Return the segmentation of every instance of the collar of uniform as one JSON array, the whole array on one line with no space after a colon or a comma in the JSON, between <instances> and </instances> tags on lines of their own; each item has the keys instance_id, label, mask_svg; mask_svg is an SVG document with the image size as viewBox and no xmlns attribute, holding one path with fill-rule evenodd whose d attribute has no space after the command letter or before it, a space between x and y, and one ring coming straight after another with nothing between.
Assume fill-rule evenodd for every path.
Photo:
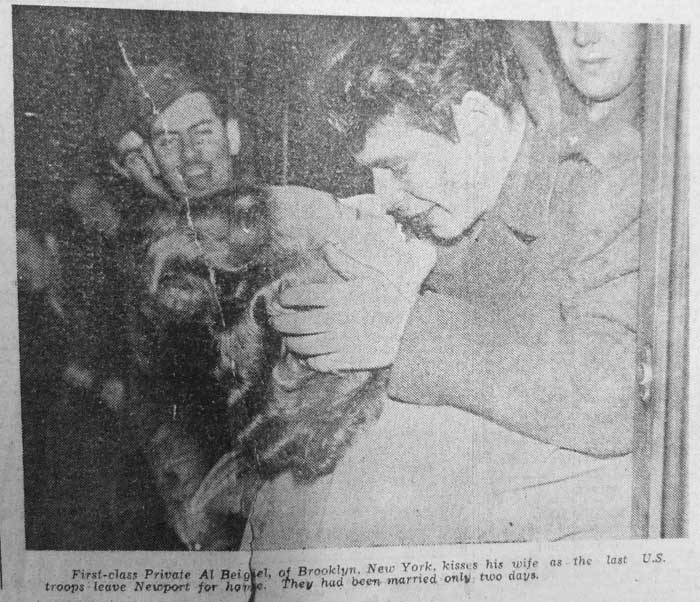
<instances>
[{"instance_id":1,"label":"collar of uniform","mask_svg":"<svg viewBox=\"0 0 700 602\"><path fill-rule=\"evenodd\" d=\"M566 130L561 148L561 160L565 160L575 157L585 160L597 169L602 172L616 167L638 157L641 150L641 136L638 130L630 125L617 124L611 127L607 127L601 121L592 127L580 126Z\"/></svg>"},{"instance_id":2,"label":"collar of uniform","mask_svg":"<svg viewBox=\"0 0 700 602\"><path fill-rule=\"evenodd\" d=\"M566 116L563 126L560 161L576 157L586 161L602 172L637 158L641 151L641 135L637 128L640 100L640 88L638 83L627 89L621 97L617 107L604 118L597 122L588 121L583 110Z\"/></svg>"}]
</instances>

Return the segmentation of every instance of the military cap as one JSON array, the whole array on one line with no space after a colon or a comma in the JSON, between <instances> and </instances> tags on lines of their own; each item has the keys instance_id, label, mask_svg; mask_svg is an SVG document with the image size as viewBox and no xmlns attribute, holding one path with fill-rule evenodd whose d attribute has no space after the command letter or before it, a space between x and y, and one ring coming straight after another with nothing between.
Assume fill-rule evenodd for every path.
<instances>
[{"instance_id":1,"label":"military cap","mask_svg":"<svg viewBox=\"0 0 700 602\"><path fill-rule=\"evenodd\" d=\"M120 69L101 106L98 117L99 133L115 146L127 131L134 130L144 138L149 135L152 122L158 114L184 95L197 92L208 93L208 88L202 80L188 72L180 65L168 60L155 65L133 66Z\"/></svg>"}]
</instances>

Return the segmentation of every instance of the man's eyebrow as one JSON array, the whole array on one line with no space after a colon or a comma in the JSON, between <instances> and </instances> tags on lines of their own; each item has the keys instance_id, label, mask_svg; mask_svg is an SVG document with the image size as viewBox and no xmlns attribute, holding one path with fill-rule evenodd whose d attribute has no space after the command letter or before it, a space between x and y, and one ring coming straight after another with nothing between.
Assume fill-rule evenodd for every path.
<instances>
[{"instance_id":1,"label":"man's eyebrow","mask_svg":"<svg viewBox=\"0 0 700 602\"><path fill-rule=\"evenodd\" d=\"M211 118L206 118L188 127L188 130L192 130L198 127L205 125L209 125L213 123L215 121Z\"/></svg>"},{"instance_id":2,"label":"man's eyebrow","mask_svg":"<svg viewBox=\"0 0 700 602\"><path fill-rule=\"evenodd\" d=\"M213 123L215 119L209 118L205 118L187 127L188 132L189 131L201 126L205 125L209 125ZM160 135L171 133L178 133L168 129L164 126L160 126L152 133L152 137L154 138Z\"/></svg>"}]
</instances>

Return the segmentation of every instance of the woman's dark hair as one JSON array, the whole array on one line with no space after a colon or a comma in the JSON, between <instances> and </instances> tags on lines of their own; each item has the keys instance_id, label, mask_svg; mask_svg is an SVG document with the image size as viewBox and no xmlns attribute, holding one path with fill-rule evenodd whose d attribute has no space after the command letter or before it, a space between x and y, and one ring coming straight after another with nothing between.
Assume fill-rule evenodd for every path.
<instances>
[{"instance_id":1,"label":"woman's dark hair","mask_svg":"<svg viewBox=\"0 0 700 602\"><path fill-rule=\"evenodd\" d=\"M297 479L311 481L332 471L362 430L373 423L382 413L388 380L388 370L346 372L337 374L323 374L310 369L291 354L278 359L269 377L265 405L238 437L242 459L263 478L271 478L289 469Z\"/></svg>"},{"instance_id":2,"label":"woman's dark hair","mask_svg":"<svg viewBox=\"0 0 700 602\"><path fill-rule=\"evenodd\" d=\"M331 126L350 138L351 145L357 149L363 143L366 132L381 118L391 113L398 104L407 108L415 126L457 141L451 106L460 102L466 92L473 90L484 94L499 106L508 111L521 99L520 92L521 69L509 35L505 27L497 22L476 20L406 19L382 19L370 24L362 34L339 44L329 52L311 84L321 109L326 115Z\"/></svg>"},{"instance_id":3,"label":"woman's dark hair","mask_svg":"<svg viewBox=\"0 0 700 602\"><path fill-rule=\"evenodd\" d=\"M143 334L143 385L147 390L154 385L153 366L166 351L161 344L163 330L202 333L199 349L214 351L215 359L201 353L193 358L184 357L179 364L191 369L190 380L202 373L213 373L221 385L228 387L229 424L233 450L238 451L240 466L266 479L290 469L298 478L310 480L331 472L361 430L381 414L386 388L386 370L345 372L329 375L312 370L303 361L284 352L280 337L268 324L266 300L275 299L281 282L314 283L338 282L341 278L327 266L320 249L304 239L285 240L275 226L273 213L269 211L270 194L266 188L238 187L239 196L213 197L189 213L197 232L196 241L185 218L166 220L166 227L151 243L144 271ZM221 237L218 228L199 218L217 216L229 224L228 236ZM338 220L348 219L354 227L356 216L338 212ZM338 225L340 231L349 227L346 223ZM217 283L211 282L212 269Z\"/></svg>"}]
</instances>

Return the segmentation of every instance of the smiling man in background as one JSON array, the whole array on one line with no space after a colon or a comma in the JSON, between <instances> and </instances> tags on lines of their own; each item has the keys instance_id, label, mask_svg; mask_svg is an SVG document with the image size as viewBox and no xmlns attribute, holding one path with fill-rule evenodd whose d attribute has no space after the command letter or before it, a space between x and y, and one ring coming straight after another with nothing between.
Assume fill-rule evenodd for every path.
<instances>
[{"instance_id":1,"label":"smiling man in background","mask_svg":"<svg viewBox=\"0 0 700 602\"><path fill-rule=\"evenodd\" d=\"M226 390L210 372L216 357L205 325L185 320L172 323L148 312L146 283L141 282L146 249L154 237L177 222L187 205L220 194L230 194L237 174L235 158L241 148L237 119L227 114L205 82L171 60L153 65L135 66L120 71L103 102L99 117L102 136L110 144L113 168L134 188L129 202L117 208L121 215L123 261L129 272L130 292L124 291L129 306L132 364L125 398L118 407L145 451L160 493L166 503L169 524L178 530L178 509L182 501L189 498L210 467L228 446L225 412ZM226 526L218 525L226 534L227 545L235 545L237 534Z\"/></svg>"},{"instance_id":2,"label":"smiling man in background","mask_svg":"<svg viewBox=\"0 0 700 602\"><path fill-rule=\"evenodd\" d=\"M195 199L208 196L229 188L234 178L231 157L236 155L240 148L238 124L235 119L223 119L216 111L210 99L205 93L196 91L180 97L154 117L150 130L150 143L162 177L176 196Z\"/></svg>"}]
</instances>

